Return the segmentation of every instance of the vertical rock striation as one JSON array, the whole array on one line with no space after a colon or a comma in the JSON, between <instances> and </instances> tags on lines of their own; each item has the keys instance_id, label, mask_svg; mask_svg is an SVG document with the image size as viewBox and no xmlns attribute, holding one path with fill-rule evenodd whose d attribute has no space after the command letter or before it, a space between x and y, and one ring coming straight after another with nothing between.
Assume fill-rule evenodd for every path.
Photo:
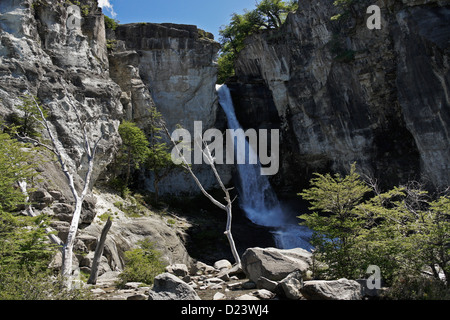
<instances>
[{"instance_id":1,"label":"vertical rock striation","mask_svg":"<svg viewBox=\"0 0 450 320\"><path fill-rule=\"evenodd\" d=\"M69 29L66 23L69 16L67 5L58 1L7 0L0 2L0 113L4 118L14 112L19 113L17 106L21 104L20 97L26 94L34 94L49 109L51 123L58 139L67 154L68 164L74 172L82 176L87 171L87 162L83 147L84 141L82 132L72 105L79 110L89 136L95 142L102 135L104 140L100 143L94 177L94 181L113 159L115 151L121 142L117 130L123 112L120 100L120 87L109 77L105 30L102 11L96 7L98 2L90 0L82 1L85 8L80 24L80 28ZM48 175L47 184L57 184L50 187L57 190L67 190L63 177L58 177L59 169L52 171L44 170L43 175Z\"/></svg>"},{"instance_id":2,"label":"vertical rock striation","mask_svg":"<svg viewBox=\"0 0 450 320\"><path fill-rule=\"evenodd\" d=\"M113 79L119 84L125 93L130 92L122 100L126 106L130 100L132 107L126 107L127 115L145 127L145 119L148 108L152 105L156 106L163 116L170 133L180 125L191 133L193 139L195 121L202 121L204 131L215 126L218 112L217 95L215 89L215 85L217 77L217 67L215 60L220 45L213 40L213 36L192 25L143 23L132 23L134 24L119 25L117 29L109 34L110 39L116 43L110 55L111 74ZM161 182L161 193L168 194L197 194L199 190L190 176L181 172L175 172ZM194 170L206 188L213 188L218 186L212 171L208 165L195 165ZM229 167L223 166L219 169L226 184L231 178L231 172ZM147 189L153 189L151 173L146 178Z\"/></svg>"},{"instance_id":3,"label":"vertical rock striation","mask_svg":"<svg viewBox=\"0 0 450 320\"><path fill-rule=\"evenodd\" d=\"M331 1L308 1L299 1L299 10L289 15L285 24L279 30L266 30L249 38L236 63L236 76L229 84L236 100L238 117L249 127L267 126L267 122L282 127L282 173L274 182L281 186L295 190L310 177L312 171L323 170L345 171L355 160L363 172L378 178L390 185L424 176L435 186L450 185L450 154L448 130L450 126L450 106L448 96L450 78L448 60L450 34L448 30L450 10L448 1L418 1L401 3L397 1L376 1L382 10L382 30L369 30L366 26L366 9L374 1L363 1L354 6L353 14L347 19L332 22L331 17L338 13ZM261 114L248 122L243 119L246 114ZM256 97L261 92L271 100L261 101ZM246 91L250 94L240 106ZM273 115L273 105L279 117ZM244 105L251 108L244 111Z\"/></svg>"}]
</instances>

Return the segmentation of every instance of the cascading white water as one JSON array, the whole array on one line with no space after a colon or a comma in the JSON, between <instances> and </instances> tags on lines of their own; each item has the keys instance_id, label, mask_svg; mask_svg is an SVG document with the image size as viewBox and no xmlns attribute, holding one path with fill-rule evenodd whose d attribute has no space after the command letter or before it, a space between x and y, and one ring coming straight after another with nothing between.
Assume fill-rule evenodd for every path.
<instances>
[{"instance_id":1,"label":"cascading white water","mask_svg":"<svg viewBox=\"0 0 450 320\"><path fill-rule=\"evenodd\" d=\"M278 247L284 249L299 248L309 249L312 247L307 240L311 234L309 229L294 224L290 224L270 183L267 176L261 175L261 168L260 164L253 165L247 160L257 156L255 152L245 138L246 137L242 137L246 142L245 150L235 149L236 154L244 152L246 156L246 163L237 165L240 183L239 194L239 199L240 205L250 220L257 225L274 228L276 231L273 232L275 241ZM219 97L219 101L227 117L229 129L237 130L242 128L236 116L229 88L225 85L217 85L216 89ZM244 132L239 130L235 133L244 135Z\"/></svg>"}]
</instances>

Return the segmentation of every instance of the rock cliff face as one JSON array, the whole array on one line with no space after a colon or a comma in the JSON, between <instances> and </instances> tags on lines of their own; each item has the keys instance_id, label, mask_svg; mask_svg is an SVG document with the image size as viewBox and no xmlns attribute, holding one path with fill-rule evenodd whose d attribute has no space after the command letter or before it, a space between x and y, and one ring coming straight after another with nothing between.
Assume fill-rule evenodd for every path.
<instances>
[{"instance_id":1,"label":"rock cliff face","mask_svg":"<svg viewBox=\"0 0 450 320\"><path fill-rule=\"evenodd\" d=\"M108 32L108 38L115 44L110 56L111 73L112 77L121 87L124 92L129 92L123 99L123 104L131 106L126 108L128 116L145 128L145 116L149 107L155 104L162 115L170 132L176 129L178 124L193 134L195 121L202 121L204 131L216 125L218 110L217 96L215 90L215 85L217 78L217 66L214 61L219 49L219 44L213 40L213 36L192 25L141 23L121 25L113 32ZM177 172L166 177L160 184L162 193L169 194L196 194L200 191L188 173ZM206 165L195 165L194 170L206 188L213 188L218 186L211 169ZM231 178L231 171L229 166L223 166L219 169L225 183L229 182ZM144 180L148 189L153 190L152 175L148 174Z\"/></svg>"},{"instance_id":2,"label":"rock cliff face","mask_svg":"<svg viewBox=\"0 0 450 320\"><path fill-rule=\"evenodd\" d=\"M17 112L17 106L21 104L20 97L26 94L34 94L50 111L50 120L58 139L67 152L68 164L74 172L82 174L87 170L83 144L83 135L70 101L80 110L88 135L93 141L104 135L100 146L94 178L97 178L100 174L113 159L114 151L121 142L117 130L123 110L120 100L120 88L108 75L108 61L103 16L93 1L88 2L90 11L80 28L70 29L66 27L68 15L65 7L53 1L2 1L0 5L0 114L5 117L13 112ZM57 188L67 189L63 185Z\"/></svg>"},{"instance_id":3,"label":"rock cliff face","mask_svg":"<svg viewBox=\"0 0 450 320\"><path fill-rule=\"evenodd\" d=\"M329 18L338 13L331 1L307 1L299 1L299 11L290 15L280 30L262 32L249 38L237 62L236 78L229 82L237 107L238 116L245 127L280 126L282 130L282 173L273 181L280 186L296 190L310 177L310 173L317 170L345 171L355 160L363 171L389 184L424 177L435 186L450 185L450 154L448 129L450 125L450 101L448 96L450 79L448 58L450 34L448 30L450 15L449 1L362 1L354 8L352 17L335 22ZM366 8L372 4L378 4L382 10L382 30L369 30L366 26Z\"/></svg>"},{"instance_id":4,"label":"rock cliff face","mask_svg":"<svg viewBox=\"0 0 450 320\"><path fill-rule=\"evenodd\" d=\"M155 104L151 93L162 91L165 87L161 79L154 79L155 90L142 80L148 81L150 76L142 66L142 60L137 51L127 49L115 52L109 52L103 15L96 0L80 0L81 14L78 24L68 26L71 16L68 2L41 0L1 0L0 5L0 118L7 119L14 113L21 115L18 106L22 104L20 97L29 94L37 96L49 113L49 122L56 139L64 151L68 166L74 174L77 184L82 180L87 169L86 155L84 149L83 129L80 125L74 108L78 109L89 139L93 142L102 136L96 158L93 185L104 175L114 158L121 143L118 127L122 119L131 119L145 126L147 108ZM159 247L168 263L182 262L187 264L190 259L180 236L162 219L151 217L135 220L126 218L116 220L107 247L108 262L104 265L106 269L119 270L123 267L123 252L135 246L138 241L147 237L159 243ZM51 155L45 154L47 160L40 164L40 189L32 195L36 212L44 211L53 217L52 226L64 242L73 212L73 198L65 176ZM176 83L185 81L185 96L174 97L172 105L161 103L161 108L167 107L175 115L174 109L180 109L187 106L189 99L199 99L204 93L209 104L204 101L192 102L190 108L207 106L198 112L196 120L203 120L211 125L214 121L215 100L213 90L215 79L205 77L208 72L195 74L192 63L207 64L206 59L210 58L209 76L213 78L212 49L216 46L210 40L210 52L193 62L193 57L189 55L179 57L178 66L191 66ZM80 227L80 237L76 247L87 254L95 249L96 238L101 229L101 221L98 216L104 214L104 203L102 194L89 197L84 205ZM160 71L170 65L170 58L158 60ZM189 45L200 55L202 50L194 38ZM159 34L160 41L170 41L168 34ZM196 81L207 81L194 88L188 88ZM172 83L172 90L182 90ZM172 68L167 68L167 72L177 72ZM212 88L208 94L202 92L208 88ZM87 263L79 259L80 267ZM171 118L175 124L181 121Z\"/></svg>"}]
</instances>

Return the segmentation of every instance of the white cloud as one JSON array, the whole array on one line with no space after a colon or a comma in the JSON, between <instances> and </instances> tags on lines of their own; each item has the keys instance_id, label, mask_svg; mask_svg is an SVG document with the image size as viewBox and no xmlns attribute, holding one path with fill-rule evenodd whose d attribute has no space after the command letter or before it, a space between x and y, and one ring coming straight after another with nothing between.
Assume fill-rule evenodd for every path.
<instances>
[{"instance_id":1,"label":"white cloud","mask_svg":"<svg viewBox=\"0 0 450 320\"><path fill-rule=\"evenodd\" d=\"M111 0L98 0L98 5L104 10L110 11L109 12L114 19L117 15L114 10L113 6L110 1Z\"/></svg>"}]
</instances>

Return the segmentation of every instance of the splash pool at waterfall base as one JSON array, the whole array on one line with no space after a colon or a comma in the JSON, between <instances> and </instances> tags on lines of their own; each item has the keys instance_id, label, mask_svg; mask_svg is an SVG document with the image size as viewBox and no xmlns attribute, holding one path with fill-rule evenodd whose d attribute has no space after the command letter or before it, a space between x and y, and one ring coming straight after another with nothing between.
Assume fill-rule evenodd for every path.
<instances>
[{"instance_id":1,"label":"splash pool at waterfall base","mask_svg":"<svg viewBox=\"0 0 450 320\"><path fill-rule=\"evenodd\" d=\"M182 216L188 220L191 226L188 230L185 244L190 256L199 261L212 265L219 260L226 259L233 263L233 257L226 236L224 235L227 219L226 212L211 204L207 198L200 196L193 201L193 205L188 205L184 204L180 209ZM256 247L265 248L279 248L280 244L278 240L283 229L258 225L254 224L247 216L236 201L233 206L233 216L232 231L238 252L242 256L247 249ZM286 225L286 229L291 227L290 231L283 234L285 239L290 239L295 241L292 247L299 247L306 250L311 247L307 238L308 232L302 232L302 228L296 228L301 221L295 217L308 211L302 211L305 206L300 199L288 198L280 199L283 208L286 208L285 212L290 214L290 223Z\"/></svg>"}]
</instances>

